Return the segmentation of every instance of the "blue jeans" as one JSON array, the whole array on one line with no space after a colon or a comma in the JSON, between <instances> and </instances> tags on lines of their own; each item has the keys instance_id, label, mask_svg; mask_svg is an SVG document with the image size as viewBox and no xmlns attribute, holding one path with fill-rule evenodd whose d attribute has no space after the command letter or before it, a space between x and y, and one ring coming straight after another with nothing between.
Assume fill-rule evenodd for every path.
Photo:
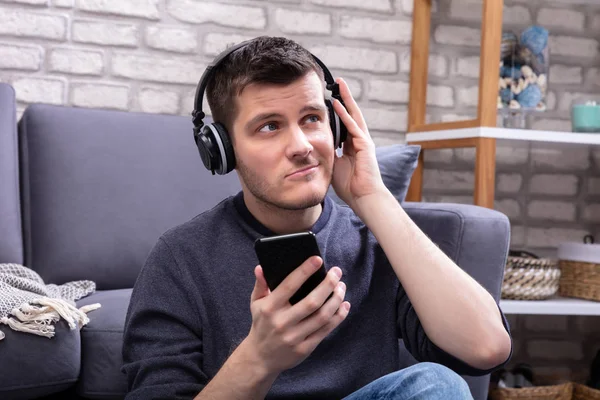
<instances>
[{"instance_id":1,"label":"blue jeans","mask_svg":"<svg viewBox=\"0 0 600 400\"><path fill-rule=\"evenodd\" d=\"M344 398L344 400L462 400L473 399L466 381L456 373L448 368L439 364L423 362L386 375L374 381L355 392Z\"/></svg>"}]
</instances>

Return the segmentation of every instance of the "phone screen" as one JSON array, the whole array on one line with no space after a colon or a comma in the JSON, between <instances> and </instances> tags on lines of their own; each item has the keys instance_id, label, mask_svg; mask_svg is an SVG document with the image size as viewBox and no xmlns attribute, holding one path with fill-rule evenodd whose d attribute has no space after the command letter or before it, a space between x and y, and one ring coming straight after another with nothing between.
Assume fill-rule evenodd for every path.
<instances>
[{"instance_id":1,"label":"phone screen","mask_svg":"<svg viewBox=\"0 0 600 400\"><path fill-rule=\"evenodd\" d=\"M322 258L314 233L309 231L299 233L273 236L259 239L255 243L255 250L269 288L273 290L294 270L307 260L310 256L318 256ZM326 269L324 264L312 276L308 278L300 288L290 299L290 304L295 304L301 300L323 281L326 275Z\"/></svg>"}]
</instances>

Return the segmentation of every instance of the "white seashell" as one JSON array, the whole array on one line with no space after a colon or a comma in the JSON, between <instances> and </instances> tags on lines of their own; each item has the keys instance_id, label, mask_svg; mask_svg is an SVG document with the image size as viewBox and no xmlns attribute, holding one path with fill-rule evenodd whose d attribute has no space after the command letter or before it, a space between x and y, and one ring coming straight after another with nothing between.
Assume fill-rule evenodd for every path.
<instances>
[{"instance_id":1,"label":"white seashell","mask_svg":"<svg viewBox=\"0 0 600 400\"><path fill-rule=\"evenodd\" d=\"M547 83L547 76L544 74L540 74L537 79L537 84L541 87L546 87Z\"/></svg>"},{"instance_id":2,"label":"white seashell","mask_svg":"<svg viewBox=\"0 0 600 400\"><path fill-rule=\"evenodd\" d=\"M520 90L523 91L529 84L528 80L520 79L519 84Z\"/></svg>"},{"instance_id":3,"label":"white seashell","mask_svg":"<svg viewBox=\"0 0 600 400\"><path fill-rule=\"evenodd\" d=\"M499 109L503 108L503 105L502 100L500 96L498 96L497 99L497 108Z\"/></svg>"},{"instance_id":4,"label":"white seashell","mask_svg":"<svg viewBox=\"0 0 600 400\"><path fill-rule=\"evenodd\" d=\"M536 106L536 110L541 111L546 111L546 104L542 102L541 102Z\"/></svg>"},{"instance_id":5,"label":"white seashell","mask_svg":"<svg viewBox=\"0 0 600 400\"><path fill-rule=\"evenodd\" d=\"M506 81L507 85L510 85L512 83L512 79L511 77L507 77L503 79Z\"/></svg>"},{"instance_id":6,"label":"white seashell","mask_svg":"<svg viewBox=\"0 0 600 400\"><path fill-rule=\"evenodd\" d=\"M520 109L521 107L519 102L515 100L511 100L509 107L512 109Z\"/></svg>"},{"instance_id":7,"label":"white seashell","mask_svg":"<svg viewBox=\"0 0 600 400\"><path fill-rule=\"evenodd\" d=\"M521 68L521 71L524 77L526 78L530 77L533 73L533 72L532 68L526 65Z\"/></svg>"},{"instance_id":8,"label":"white seashell","mask_svg":"<svg viewBox=\"0 0 600 400\"><path fill-rule=\"evenodd\" d=\"M503 89L507 88L508 85L506 81L504 80L506 79L500 78L499 81L499 89Z\"/></svg>"},{"instance_id":9,"label":"white seashell","mask_svg":"<svg viewBox=\"0 0 600 400\"><path fill-rule=\"evenodd\" d=\"M512 93L514 93L516 95L520 94L522 90L519 85L513 85L511 88Z\"/></svg>"}]
</instances>

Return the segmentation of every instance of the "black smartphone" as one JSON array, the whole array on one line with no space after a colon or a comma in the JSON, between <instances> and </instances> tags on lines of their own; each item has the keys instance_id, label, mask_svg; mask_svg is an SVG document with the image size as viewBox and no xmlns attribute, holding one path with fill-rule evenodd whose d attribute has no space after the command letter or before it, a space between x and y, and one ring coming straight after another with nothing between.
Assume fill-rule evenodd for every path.
<instances>
[{"instance_id":1,"label":"black smartphone","mask_svg":"<svg viewBox=\"0 0 600 400\"><path fill-rule=\"evenodd\" d=\"M257 239L254 246L257 257L264 273L265 278L270 289L273 290L294 270L307 260L310 256L318 256L322 258L315 236L313 232L308 231L297 233L273 236ZM290 304L295 304L301 300L315 288L325 279L327 272L323 261L322 266L311 276L306 281L290 299Z\"/></svg>"}]
</instances>

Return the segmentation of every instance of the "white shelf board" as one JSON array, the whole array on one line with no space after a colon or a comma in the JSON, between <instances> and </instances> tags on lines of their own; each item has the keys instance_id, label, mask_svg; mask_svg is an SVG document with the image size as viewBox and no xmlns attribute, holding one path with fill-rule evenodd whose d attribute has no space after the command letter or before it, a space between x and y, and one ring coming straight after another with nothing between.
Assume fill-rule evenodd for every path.
<instances>
[{"instance_id":1,"label":"white shelf board","mask_svg":"<svg viewBox=\"0 0 600 400\"><path fill-rule=\"evenodd\" d=\"M571 144L588 145L596 145L600 146L600 134L588 133L563 132L522 129L512 129L493 127L476 127L474 128L469 128L407 133L406 138L406 142L417 142L439 140L457 139L474 138L479 137L513 141L522 141L546 143Z\"/></svg>"},{"instance_id":2,"label":"white shelf board","mask_svg":"<svg viewBox=\"0 0 600 400\"><path fill-rule=\"evenodd\" d=\"M577 315L600 316L600 301L594 301L572 298L565 298L558 297L549 299L537 301L513 300L506 300L502 299L500 302L500 307L505 314L518 314L541 315Z\"/></svg>"}]
</instances>

